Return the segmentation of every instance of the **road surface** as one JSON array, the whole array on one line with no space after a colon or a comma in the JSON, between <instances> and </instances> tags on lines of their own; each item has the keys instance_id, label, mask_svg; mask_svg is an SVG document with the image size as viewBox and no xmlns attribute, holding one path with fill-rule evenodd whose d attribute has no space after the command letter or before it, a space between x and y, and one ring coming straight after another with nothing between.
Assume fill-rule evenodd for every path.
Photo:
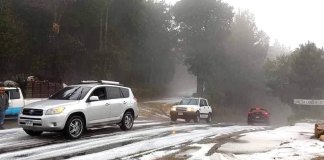
<instances>
[{"instance_id":1,"label":"road surface","mask_svg":"<svg viewBox=\"0 0 324 160\"><path fill-rule=\"evenodd\" d=\"M7 130L0 130L0 159L19 159L23 160L38 159L61 159L102 160L115 159L156 160L181 160L185 159L196 160L206 159L221 160L236 160L240 159L249 160L281 159L304 160L315 158L319 160L324 157L324 143L312 138L313 132L313 123L297 124L294 126L285 126L276 128L268 126L248 126L244 124L216 123L208 124L202 120L199 124L191 123L186 123L182 120L172 124L167 114L170 108L167 104L174 103L174 99L168 99L164 101L153 101L140 105L140 118L136 120L133 129L129 131L121 131L118 126L106 126L98 128L90 128L79 140L67 140L59 133L45 133L38 137L29 137L21 128L17 128L15 120L6 121Z\"/></svg>"},{"instance_id":2,"label":"road surface","mask_svg":"<svg viewBox=\"0 0 324 160\"><path fill-rule=\"evenodd\" d=\"M125 132L120 130L117 126L108 126L100 128L92 128L84 134L83 138L76 140L66 140L60 133L45 133L39 137L31 137L25 134L21 128L8 129L0 131L0 159L86 159L114 159L118 158L133 159L140 159L157 152L166 152L161 158L168 155L167 152L170 150L177 150L185 148L191 144L238 134L248 132L266 129L268 127L258 126L240 126L229 124L209 124L205 123L199 124L179 122L180 123L171 123L168 121L160 121L162 122L141 120L135 122L133 130Z\"/></svg>"}]
</instances>

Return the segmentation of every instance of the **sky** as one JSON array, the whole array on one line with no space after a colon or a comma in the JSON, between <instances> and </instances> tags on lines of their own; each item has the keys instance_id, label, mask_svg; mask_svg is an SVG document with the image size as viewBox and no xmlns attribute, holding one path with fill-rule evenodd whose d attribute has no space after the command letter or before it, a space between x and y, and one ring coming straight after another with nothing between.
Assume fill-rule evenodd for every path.
<instances>
[{"instance_id":1,"label":"sky","mask_svg":"<svg viewBox=\"0 0 324 160\"><path fill-rule=\"evenodd\" d=\"M266 32L270 38L272 43L277 39L281 43L292 49L297 48L301 44L305 43L308 41L315 42L318 47L324 47L324 0L221 0L228 3L235 8L235 11L242 10L248 10L255 15L255 20L258 28ZM173 4L179 0L166 0L166 2Z\"/></svg>"}]
</instances>

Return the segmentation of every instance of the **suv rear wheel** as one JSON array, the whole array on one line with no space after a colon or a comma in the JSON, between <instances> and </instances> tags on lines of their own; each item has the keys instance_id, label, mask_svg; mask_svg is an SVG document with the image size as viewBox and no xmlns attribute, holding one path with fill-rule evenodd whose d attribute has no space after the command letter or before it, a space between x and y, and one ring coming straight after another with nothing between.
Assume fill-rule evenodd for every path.
<instances>
[{"instance_id":1,"label":"suv rear wheel","mask_svg":"<svg viewBox=\"0 0 324 160\"><path fill-rule=\"evenodd\" d=\"M42 131L35 131L31 130L23 129L28 135L33 136L39 136L44 132Z\"/></svg>"},{"instance_id":2,"label":"suv rear wheel","mask_svg":"<svg viewBox=\"0 0 324 160\"><path fill-rule=\"evenodd\" d=\"M124 114L124 115L120 125L120 128L125 131L128 130L130 130L133 126L134 121L134 117L132 113L128 111Z\"/></svg>"},{"instance_id":3,"label":"suv rear wheel","mask_svg":"<svg viewBox=\"0 0 324 160\"><path fill-rule=\"evenodd\" d=\"M73 115L75 116L70 117L67 122L63 131L63 135L64 134L66 138L71 139L76 139L80 137L84 131L84 122L83 118L77 115Z\"/></svg>"}]
</instances>

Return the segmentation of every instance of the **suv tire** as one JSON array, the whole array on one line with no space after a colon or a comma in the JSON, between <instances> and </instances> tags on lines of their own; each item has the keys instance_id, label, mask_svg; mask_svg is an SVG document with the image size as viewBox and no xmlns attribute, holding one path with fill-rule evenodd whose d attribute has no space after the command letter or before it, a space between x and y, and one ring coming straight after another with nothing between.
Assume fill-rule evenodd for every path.
<instances>
[{"instance_id":1,"label":"suv tire","mask_svg":"<svg viewBox=\"0 0 324 160\"><path fill-rule=\"evenodd\" d=\"M77 115L73 115L75 116L70 117L67 121L64 128L63 133L66 138L71 139L77 139L81 136L85 129L84 120L83 118Z\"/></svg>"},{"instance_id":2,"label":"suv tire","mask_svg":"<svg viewBox=\"0 0 324 160\"><path fill-rule=\"evenodd\" d=\"M195 117L193 118L195 123L199 123L200 121L200 112L196 112Z\"/></svg>"},{"instance_id":3,"label":"suv tire","mask_svg":"<svg viewBox=\"0 0 324 160\"><path fill-rule=\"evenodd\" d=\"M31 130L23 129L28 135L33 136L39 136L44 132L42 131L35 131Z\"/></svg>"},{"instance_id":4,"label":"suv tire","mask_svg":"<svg viewBox=\"0 0 324 160\"><path fill-rule=\"evenodd\" d=\"M207 123L211 123L212 119L212 115L213 114L209 113L207 119L206 118Z\"/></svg>"},{"instance_id":5,"label":"suv tire","mask_svg":"<svg viewBox=\"0 0 324 160\"><path fill-rule=\"evenodd\" d=\"M127 111L123 116L120 126L121 129L125 131L128 130L132 129L134 122L134 118L133 114L129 111Z\"/></svg>"},{"instance_id":6,"label":"suv tire","mask_svg":"<svg viewBox=\"0 0 324 160\"><path fill-rule=\"evenodd\" d=\"M187 123L189 123L191 119L190 118L186 118L185 121Z\"/></svg>"},{"instance_id":7,"label":"suv tire","mask_svg":"<svg viewBox=\"0 0 324 160\"><path fill-rule=\"evenodd\" d=\"M177 122L177 116L172 116L171 114L171 121L175 122L176 120Z\"/></svg>"}]
</instances>

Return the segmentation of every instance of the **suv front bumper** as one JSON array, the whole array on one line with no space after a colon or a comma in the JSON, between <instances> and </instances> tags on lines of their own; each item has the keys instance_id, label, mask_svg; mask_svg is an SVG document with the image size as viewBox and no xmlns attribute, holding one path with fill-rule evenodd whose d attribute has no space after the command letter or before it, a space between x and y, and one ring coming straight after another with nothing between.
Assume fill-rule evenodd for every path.
<instances>
[{"instance_id":1,"label":"suv front bumper","mask_svg":"<svg viewBox=\"0 0 324 160\"><path fill-rule=\"evenodd\" d=\"M172 117L183 118L183 119L187 118L191 118L196 117L196 113L195 112L183 111L185 112L180 111L182 112L178 111L170 111L170 116Z\"/></svg>"},{"instance_id":2,"label":"suv front bumper","mask_svg":"<svg viewBox=\"0 0 324 160\"><path fill-rule=\"evenodd\" d=\"M18 119L18 125L25 129L37 131L59 131L64 129L65 124L67 115L63 114L52 115L34 116L23 115L21 114Z\"/></svg>"}]
</instances>

